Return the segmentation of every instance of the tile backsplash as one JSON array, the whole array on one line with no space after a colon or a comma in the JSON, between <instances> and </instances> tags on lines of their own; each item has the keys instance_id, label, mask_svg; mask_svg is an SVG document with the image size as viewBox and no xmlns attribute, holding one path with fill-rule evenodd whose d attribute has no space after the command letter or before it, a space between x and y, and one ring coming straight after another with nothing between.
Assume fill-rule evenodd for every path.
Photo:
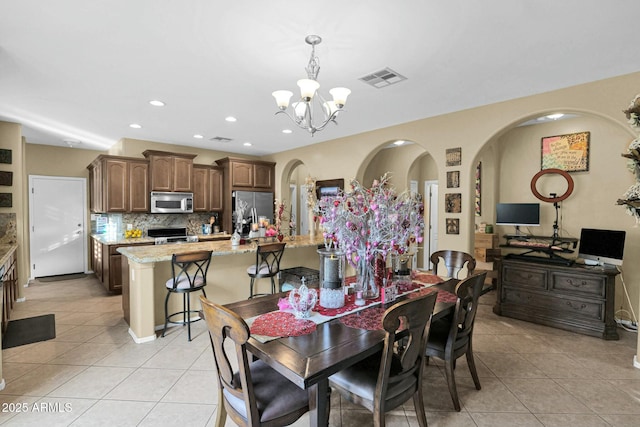
<instances>
[{"instance_id":1,"label":"tile backsplash","mask_svg":"<svg viewBox=\"0 0 640 427\"><path fill-rule=\"evenodd\" d=\"M174 227L187 227L187 234L200 234L202 224L209 224L211 216L216 217L215 224L220 224L220 216L216 213L209 213L205 214L195 213L193 214L103 214L102 216L107 218L109 224L108 229L117 234L121 234L126 230L127 224L131 224L134 229L141 229L146 233L147 228ZM95 222L92 218L92 233L96 233Z\"/></svg>"},{"instance_id":2,"label":"tile backsplash","mask_svg":"<svg viewBox=\"0 0 640 427\"><path fill-rule=\"evenodd\" d=\"M16 244L17 240L16 213L0 213L0 244Z\"/></svg>"}]
</instances>

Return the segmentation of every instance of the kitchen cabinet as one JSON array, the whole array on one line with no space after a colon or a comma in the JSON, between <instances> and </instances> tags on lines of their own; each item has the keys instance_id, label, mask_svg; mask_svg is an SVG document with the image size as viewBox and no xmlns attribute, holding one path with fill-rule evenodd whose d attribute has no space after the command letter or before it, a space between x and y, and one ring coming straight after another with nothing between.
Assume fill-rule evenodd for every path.
<instances>
[{"instance_id":1,"label":"kitchen cabinet","mask_svg":"<svg viewBox=\"0 0 640 427\"><path fill-rule=\"evenodd\" d=\"M221 169L214 166L193 164L193 177L194 193L193 208L194 212L203 212L222 211L223 207L222 198L222 194L223 190L222 185L223 181Z\"/></svg>"},{"instance_id":2,"label":"kitchen cabinet","mask_svg":"<svg viewBox=\"0 0 640 427\"><path fill-rule=\"evenodd\" d=\"M150 191L179 192L194 192L193 183L193 160L197 155L166 152L151 150L147 150L142 153L149 160L150 168L149 172L150 180Z\"/></svg>"},{"instance_id":3,"label":"kitchen cabinet","mask_svg":"<svg viewBox=\"0 0 640 427\"><path fill-rule=\"evenodd\" d=\"M576 264L567 266L520 260L503 259L499 261L497 300L493 311L497 314L610 340L618 340L617 326L614 318L615 278L619 272L614 268L591 268Z\"/></svg>"},{"instance_id":4,"label":"kitchen cabinet","mask_svg":"<svg viewBox=\"0 0 640 427\"><path fill-rule=\"evenodd\" d=\"M103 243L96 238L92 238L92 268L94 272L107 291L114 293L121 293L122 289L122 280L123 274L122 255L117 250L117 248L141 245L153 245L153 242L135 243L136 242L117 244L111 244Z\"/></svg>"},{"instance_id":5,"label":"kitchen cabinet","mask_svg":"<svg viewBox=\"0 0 640 427\"><path fill-rule=\"evenodd\" d=\"M247 191L274 192L275 163L255 160L228 157L215 161L222 168L223 174L222 225L224 231L233 232L232 221L232 192L236 190Z\"/></svg>"},{"instance_id":6,"label":"kitchen cabinet","mask_svg":"<svg viewBox=\"0 0 640 427\"><path fill-rule=\"evenodd\" d=\"M262 161L234 158L227 158L215 161L222 167L232 189L251 190L274 190L275 163Z\"/></svg>"},{"instance_id":7,"label":"kitchen cabinet","mask_svg":"<svg viewBox=\"0 0 640 427\"><path fill-rule=\"evenodd\" d=\"M144 159L105 155L99 155L89 166L90 208L92 212L100 213L117 212L133 212L144 213L149 211L148 161Z\"/></svg>"},{"instance_id":8,"label":"kitchen cabinet","mask_svg":"<svg viewBox=\"0 0 640 427\"><path fill-rule=\"evenodd\" d=\"M8 325L14 305L16 301L18 293L18 279L17 256L17 248L11 248L9 254L1 257L4 259L4 263L0 267L0 278L2 290L2 334L4 334Z\"/></svg>"}]
</instances>

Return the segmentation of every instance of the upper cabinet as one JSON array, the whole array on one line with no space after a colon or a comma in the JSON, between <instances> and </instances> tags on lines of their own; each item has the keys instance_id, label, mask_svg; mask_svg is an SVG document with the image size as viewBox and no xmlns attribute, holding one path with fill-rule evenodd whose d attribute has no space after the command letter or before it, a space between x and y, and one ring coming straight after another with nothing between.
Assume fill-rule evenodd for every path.
<instances>
[{"instance_id":1,"label":"upper cabinet","mask_svg":"<svg viewBox=\"0 0 640 427\"><path fill-rule=\"evenodd\" d=\"M222 202L222 185L223 181L222 176L222 168L213 166L193 164L193 179L194 193L193 208L194 212L201 212L222 211L223 207Z\"/></svg>"},{"instance_id":2,"label":"upper cabinet","mask_svg":"<svg viewBox=\"0 0 640 427\"><path fill-rule=\"evenodd\" d=\"M236 189L252 189L264 191L273 191L274 187L275 163L272 162L258 161L228 157L215 162L224 168L225 176L228 180L231 190Z\"/></svg>"},{"instance_id":3,"label":"upper cabinet","mask_svg":"<svg viewBox=\"0 0 640 427\"><path fill-rule=\"evenodd\" d=\"M149 212L149 195L148 178L149 162L144 159L105 155L100 155L88 166L90 183L90 207L92 212L100 213L115 212Z\"/></svg>"},{"instance_id":4,"label":"upper cabinet","mask_svg":"<svg viewBox=\"0 0 640 427\"><path fill-rule=\"evenodd\" d=\"M197 155L175 153L151 150L147 150L142 153L149 161L150 191L183 192L194 192L193 177L193 160Z\"/></svg>"}]
</instances>

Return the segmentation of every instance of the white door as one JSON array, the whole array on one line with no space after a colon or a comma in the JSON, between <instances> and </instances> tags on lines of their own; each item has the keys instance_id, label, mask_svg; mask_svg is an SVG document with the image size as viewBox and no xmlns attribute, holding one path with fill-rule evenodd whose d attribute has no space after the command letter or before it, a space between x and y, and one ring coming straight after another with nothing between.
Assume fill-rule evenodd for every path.
<instances>
[{"instance_id":1,"label":"white door","mask_svg":"<svg viewBox=\"0 0 640 427\"><path fill-rule=\"evenodd\" d=\"M424 188L426 212L425 223L425 233L424 237L425 247L423 264L424 268L433 269L429 258L431 253L435 252L438 247L438 185L437 181L425 181Z\"/></svg>"},{"instance_id":2,"label":"white door","mask_svg":"<svg viewBox=\"0 0 640 427\"><path fill-rule=\"evenodd\" d=\"M43 176L29 176L30 253L31 267L31 278L56 275L77 273L87 271L87 238L85 232L86 206L86 180L82 178Z\"/></svg>"}]
</instances>

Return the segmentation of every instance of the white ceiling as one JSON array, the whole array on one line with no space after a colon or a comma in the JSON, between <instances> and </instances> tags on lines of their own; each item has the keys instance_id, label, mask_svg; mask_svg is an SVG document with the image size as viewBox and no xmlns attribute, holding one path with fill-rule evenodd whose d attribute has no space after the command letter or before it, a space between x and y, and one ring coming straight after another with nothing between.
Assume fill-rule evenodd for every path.
<instances>
[{"instance_id":1,"label":"white ceiling","mask_svg":"<svg viewBox=\"0 0 640 427\"><path fill-rule=\"evenodd\" d=\"M640 58L637 47L640 0L562 0L408 0L398 1L360 0L311 2L307 1L125 0L0 0L0 120L22 123L27 142L66 146L65 140L80 141L79 148L105 150L123 137L257 155L272 153L383 127L624 74L640 71ZM318 79L323 94L335 86L345 86L353 90L336 127L332 125L312 137L282 115L274 116L276 109L271 92L279 88L295 91L297 79L304 78L310 50L303 40L307 34L319 34L324 40L317 48L321 69ZM407 77L406 81L381 89L372 88L357 79L386 66ZM152 107L147 103L154 98L166 102L166 107ZM209 140L217 136L233 139L226 144ZM239 120L233 124L224 120L231 114ZM140 123L143 129L130 129L129 123ZM280 132L287 127L295 131L288 135ZM194 133L206 136L202 141L193 138Z\"/></svg>"}]
</instances>

